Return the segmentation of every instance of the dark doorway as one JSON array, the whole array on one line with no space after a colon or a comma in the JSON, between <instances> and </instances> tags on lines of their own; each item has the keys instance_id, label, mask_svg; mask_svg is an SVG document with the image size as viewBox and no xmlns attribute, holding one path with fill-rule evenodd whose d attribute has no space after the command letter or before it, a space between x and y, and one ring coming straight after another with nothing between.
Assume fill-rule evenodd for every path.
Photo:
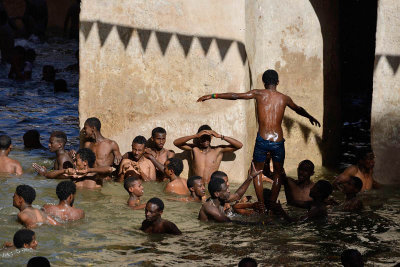
<instances>
[{"instance_id":1,"label":"dark doorway","mask_svg":"<svg viewBox=\"0 0 400 267\"><path fill-rule=\"evenodd\" d=\"M339 35L341 90L342 122L342 141L341 150L340 167L355 161L354 154L358 148L363 147L370 146L370 126L373 83L374 60L375 56L375 45L377 14L377 0L339 0Z\"/></svg>"}]
</instances>

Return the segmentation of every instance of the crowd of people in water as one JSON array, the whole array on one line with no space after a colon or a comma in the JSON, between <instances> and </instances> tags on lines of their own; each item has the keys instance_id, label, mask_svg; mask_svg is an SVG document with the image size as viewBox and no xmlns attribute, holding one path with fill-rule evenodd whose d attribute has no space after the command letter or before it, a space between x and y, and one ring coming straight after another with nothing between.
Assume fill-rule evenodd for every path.
<instances>
[{"instance_id":1,"label":"crowd of people in water","mask_svg":"<svg viewBox=\"0 0 400 267\"><path fill-rule=\"evenodd\" d=\"M85 212L73 205L76 189L100 189L106 181L119 181L128 193L127 206L133 209L145 209L145 218L139 229L147 233L169 234L178 235L183 234L178 226L172 222L162 218L164 203L159 197L151 197L145 204L140 198L145 195L142 183L147 182L167 182L164 191L178 196L174 200L185 202L200 202L198 220L223 223L230 222L233 214L256 216L263 213L271 217L278 217L289 222L300 222L318 220L327 216L328 206L338 210L352 212L362 210L363 204L356 194L380 186L373 179L374 155L371 150L363 149L357 156L357 164L351 166L335 178L331 184L328 180L311 181L314 171L314 164L309 160L304 160L299 163L297 170L297 180L287 176L283 168L285 156L284 139L281 125L286 106L307 119L318 128L321 124L303 108L295 104L291 98L277 91L279 81L277 72L273 70L266 70L262 77L265 88L244 93L216 93L199 97L198 102L214 99L255 99L257 104L257 116L259 127L254 149L253 160L245 180L234 193L230 192L228 175L219 168L224 154L240 150L243 145L239 140L216 132L208 125L200 126L197 133L178 138L172 142L179 149L189 151L191 155L191 168L193 175L187 179L181 176L183 169L183 160L176 156L172 148L165 148L167 133L163 127L157 127L152 130L150 138L140 135L133 138L131 151L122 154L116 141L104 137L101 132L101 123L98 118L92 117L87 119L81 132L79 151L66 150L67 137L64 132L55 130L50 135L49 148L56 156L52 170L33 162L32 167L41 175L49 179L62 179L55 189L60 202L56 205L45 204L41 209L34 208L32 204L36 197L35 189L26 184L17 186L13 198L13 204L19 211L17 219L26 229L19 230L15 235L13 241L4 245L8 248L36 248L37 244L34 231L30 230L43 224L58 225L84 218ZM0 135L0 173L21 175L23 170L19 162L9 157L12 147L11 137L5 135ZM304 215L299 217L292 216L285 211L277 200L282 184L288 205L305 209ZM32 130L23 135L24 145L28 148L42 148L38 131ZM339 203L330 196L334 188L345 193L344 203ZM244 196L252 181L258 201L252 202L250 197ZM346 257L363 262L355 251L349 250ZM227 144L215 146L211 145L212 139L220 139ZM263 181L272 183L271 189L263 188Z\"/></svg>"}]
</instances>

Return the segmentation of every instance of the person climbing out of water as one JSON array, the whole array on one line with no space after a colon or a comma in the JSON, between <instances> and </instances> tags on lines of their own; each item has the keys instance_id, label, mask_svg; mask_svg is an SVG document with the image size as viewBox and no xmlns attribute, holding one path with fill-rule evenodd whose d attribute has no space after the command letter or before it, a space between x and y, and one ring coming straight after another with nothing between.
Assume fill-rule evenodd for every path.
<instances>
[{"instance_id":1,"label":"person climbing out of water","mask_svg":"<svg viewBox=\"0 0 400 267\"><path fill-rule=\"evenodd\" d=\"M140 201L140 197L144 194L142 182L140 175L133 171L129 171L125 174L124 183L124 187L127 192L128 192L129 196L127 203L128 206L135 210L140 209L144 209L146 205L147 204L141 204Z\"/></svg>"},{"instance_id":2,"label":"person climbing out of water","mask_svg":"<svg viewBox=\"0 0 400 267\"><path fill-rule=\"evenodd\" d=\"M62 181L57 185L56 189L56 193L59 200L59 205L48 204L44 205L43 209L47 214L60 219L64 221L73 221L78 220L84 218L85 214L83 210L73 207L76 191L76 186L74 182L70 181Z\"/></svg>"},{"instance_id":3,"label":"person climbing out of water","mask_svg":"<svg viewBox=\"0 0 400 267\"><path fill-rule=\"evenodd\" d=\"M142 223L140 230L147 233L168 234L178 235L182 234L182 233L175 224L167 220L161 218L164 208L164 204L162 200L158 198L151 198L147 203L145 209L145 215L146 219Z\"/></svg>"},{"instance_id":4,"label":"person climbing out of water","mask_svg":"<svg viewBox=\"0 0 400 267\"><path fill-rule=\"evenodd\" d=\"M209 183L212 173L218 170L224 154L225 153L233 152L242 148L243 144L239 141L233 138L219 134L211 129L211 127L207 125L202 125L198 130L197 134L192 135L179 138L174 141L174 145L183 150L190 151L192 159L192 166L193 174L202 177L205 184ZM211 146L211 141L213 137L226 141L228 145ZM193 144L186 143L192 139L194 140Z\"/></svg>"},{"instance_id":5,"label":"person climbing out of water","mask_svg":"<svg viewBox=\"0 0 400 267\"><path fill-rule=\"evenodd\" d=\"M220 99L233 100L242 99L247 100L252 99L256 99L258 125L259 125L253 156L253 161L257 170L263 170L268 151L270 152L273 162L274 169L272 191L270 202L275 203L279 195L281 184L281 177L284 171L283 166L284 166L285 152L282 126L281 126L286 107L290 108L298 114L309 119L311 124L320 127L320 123L303 108L295 104L292 99L288 96L278 92L277 87L279 83L278 73L274 70L266 70L262 77L265 89L257 89L251 90L245 93L216 93L202 96L196 102L201 102L212 99ZM262 191L263 193L262 174L254 180L254 185L257 197L260 203L264 203ZM259 211L264 213L264 210Z\"/></svg>"},{"instance_id":6,"label":"person climbing out of water","mask_svg":"<svg viewBox=\"0 0 400 267\"><path fill-rule=\"evenodd\" d=\"M256 171L253 163L249 171L247 179L243 183L236 191L232 196L226 183L223 179L219 178L212 178L208 184L208 188L211 198L206 201L202 206L199 213L198 219L202 221L229 222L230 222L230 218L226 215L224 207L228 201L233 201L240 200L243 196L250 184L252 180L258 176L263 170Z\"/></svg>"},{"instance_id":7,"label":"person climbing out of water","mask_svg":"<svg viewBox=\"0 0 400 267\"><path fill-rule=\"evenodd\" d=\"M27 149L45 149L45 148L40 142L40 133L36 130L28 130L23 136L24 147Z\"/></svg>"},{"instance_id":8,"label":"person climbing out of water","mask_svg":"<svg viewBox=\"0 0 400 267\"><path fill-rule=\"evenodd\" d=\"M341 183L339 186L339 188L346 196L345 202L340 205L339 208L340 210L349 212L362 210L363 208L363 203L358 197L357 199L357 195L361 190L363 186L363 183L361 179L357 177L353 176L352 175L348 181L349 182Z\"/></svg>"},{"instance_id":9,"label":"person climbing out of water","mask_svg":"<svg viewBox=\"0 0 400 267\"><path fill-rule=\"evenodd\" d=\"M27 228L33 228L38 226L44 223L51 225L59 225L53 218L49 216L43 211L32 207L32 203L36 197L36 192L31 186L27 185L18 185L13 196L13 206L20 210L17 216L19 222Z\"/></svg>"},{"instance_id":10,"label":"person climbing out of water","mask_svg":"<svg viewBox=\"0 0 400 267\"><path fill-rule=\"evenodd\" d=\"M375 157L373 152L369 149L359 149L356 156L357 161L357 165L352 165L345 169L341 174L337 176L333 182L333 187L338 188L340 184L349 182L351 176L354 176L360 178L363 184L361 191L362 192L373 189L378 189L382 186L373 179L373 170L375 163Z\"/></svg>"},{"instance_id":11,"label":"person climbing out of water","mask_svg":"<svg viewBox=\"0 0 400 267\"><path fill-rule=\"evenodd\" d=\"M36 237L35 232L29 229L20 229L14 234L13 238L13 242L5 242L5 243L3 247L9 249L19 249L23 248L28 249L36 249L38 244Z\"/></svg>"},{"instance_id":12,"label":"person climbing out of water","mask_svg":"<svg viewBox=\"0 0 400 267\"><path fill-rule=\"evenodd\" d=\"M22 175L23 171L20 163L16 160L9 158L8 156L12 149L11 139L9 136L5 135L1 135L0 138L0 173L6 173L11 174Z\"/></svg>"}]
</instances>

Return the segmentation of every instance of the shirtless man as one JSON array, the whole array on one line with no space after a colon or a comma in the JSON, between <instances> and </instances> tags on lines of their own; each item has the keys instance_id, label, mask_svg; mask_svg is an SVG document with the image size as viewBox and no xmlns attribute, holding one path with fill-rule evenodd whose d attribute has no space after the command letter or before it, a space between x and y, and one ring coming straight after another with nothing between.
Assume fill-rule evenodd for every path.
<instances>
[{"instance_id":1,"label":"shirtless man","mask_svg":"<svg viewBox=\"0 0 400 267\"><path fill-rule=\"evenodd\" d=\"M170 181L166 186L164 191L168 193L172 193L180 195L188 195L189 191L187 187L187 180L178 176L183 172L183 163L181 159L175 158L170 158L165 162L164 167L165 165L164 171L165 175L170 179Z\"/></svg>"},{"instance_id":2,"label":"shirtless man","mask_svg":"<svg viewBox=\"0 0 400 267\"><path fill-rule=\"evenodd\" d=\"M233 152L243 147L243 144L239 141L233 138L221 135L212 130L210 126L206 125L202 125L198 130L197 134L179 138L174 141L174 145L183 150L191 151L192 161L193 161L192 166L193 174L202 177L205 184L209 183L212 173L218 170L224 154L226 152ZM212 137L219 138L229 143L228 145L211 146ZM194 139L193 144L188 144L187 141Z\"/></svg>"},{"instance_id":3,"label":"shirtless man","mask_svg":"<svg viewBox=\"0 0 400 267\"><path fill-rule=\"evenodd\" d=\"M140 230L147 233L156 233L163 234L163 233L177 235L183 234L182 233L175 224L167 220L162 219L161 216L163 212L164 208L164 204L162 200L158 198L152 198L147 202L145 210L145 215L146 219L142 223Z\"/></svg>"},{"instance_id":4,"label":"shirtless man","mask_svg":"<svg viewBox=\"0 0 400 267\"><path fill-rule=\"evenodd\" d=\"M124 174L129 170L137 170L141 176L144 181L156 181L156 170L152 162L144 156L146 147L147 139L143 136L136 136L132 142L132 151L124 154L122 158L123 158L120 165L119 177L119 181L123 181Z\"/></svg>"},{"instance_id":5,"label":"shirtless man","mask_svg":"<svg viewBox=\"0 0 400 267\"><path fill-rule=\"evenodd\" d=\"M357 198L357 194L362 190L363 184L360 178L353 176L351 176L348 182L340 184L340 188L341 190L346 196L345 202L338 207L340 210L349 212L362 210L363 208L363 204L361 200Z\"/></svg>"},{"instance_id":6,"label":"shirtless man","mask_svg":"<svg viewBox=\"0 0 400 267\"><path fill-rule=\"evenodd\" d=\"M156 176L158 181L162 181L166 178L163 171L164 169L164 165L165 161L169 158L173 158L175 154L172 150L168 150L164 148L166 140L166 129L159 127L157 127L152 130L152 136L149 143L150 143L149 147L145 149L145 157L151 160L156 169Z\"/></svg>"},{"instance_id":7,"label":"shirtless man","mask_svg":"<svg viewBox=\"0 0 400 267\"><path fill-rule=\"evenodd\" d=\"M228 187L223 179L219 178L213 178L208 185L208 191L210 192L211 198L204 203L201 208L199 214L198 219L202 221L229 222L230 218L225 214L224 206L226 202L231 201L231 202L235 201L240 200L246 191L250 184L252 180L258 176L263 170L256 171L252 163L251 170L251 174L249 170L248 177L232 196Z\"/></svg>"},{"instance_id":8,"label":"shirtless man","mask_svg":"<svg viewBox=\"0 0 400 267\"><path fill-rule=\"evenodd\" d=\"M357 159L358 161L356 165L352 165L345 169L344 172L337 176L333 182L333 187L339 187L341 183L345 183L349 181L351 176L354 176L360 178L363 184L361 191L362 192L367 190L371 190L372 188L376 189L381 186L373 179L373 170L375 162L374 160L375 156L371 150L362 150L357 153Z\"/></svg>"},{"instance_id":9,"label":"shirtless man","mask_svg":"<svg viewBox=\"0 0 400 267\"><path fill-rule=\"evenodd\" d=\"M38 209L32 207L32 203L36 197L36 192L31 186L27 185L18 185L13 197L13 206L20 210L17 216L18 217L18 221L22 224L27 228L33 228L39 226L39 224L46 223L52 225L59 225L56 221L45 213L45 212Z\"/></svg>"},{"instance_id":10,"label":"shirtless man","mask_svg":"<svg viewBox=\"0 0 400 267\"><path fill-rule=\"evenodd\" d=\"M93 142L89 141L85 142L84 148L88 148L92 150L95 154L96 158L95 167L113 166L113 164L118 165L120 164L122 157L119 148L118 144L114 141L106 138L102 136L100 132L101 126L99 119L93 117L89 118L85 121L83 130L86 138L93 140Z\"/></svg>"},{"instance_id":11,"label":"shirtless man","mask_svg":"<svg viewBox=\"0 0 400 267\"><path fill-rule=\"evenodd\" d=\"M135 210L140 209L144 209L146 205L147 204L141 204L140 201L140 197L143 196L143 192L144 194L143 188L142 181L139 175L133 171L128 171L125 176L124 183L124 187L127 192L128 192L129 196L127 203L127 205L131 208Z\"/></svg>"},{"instance_id":12,"label":"shirtless man","mask_svg":"<svg viewBox=\"0 0 400 267\"><path fill-rule=\"evenodd\" d=\"M62 181L57 185L56 190L57 197L59 198L59 204L57 205L47 204L43 206L43 210L48 214L54 217L56 217L64 221L74 221L79 219L84 218L85 214L83 210L79 209L73 207L76 191L76 185L71 181Z\"/></svg>"},{"instance_id":13,"label":"shirtless man","mask_svg":"<svg viewBox=\"0 0 400 267\"><path fill-rule=\"evenodd\" d=\"M262 77L265 89L256 89L243 93L227 93L206 95L199 98L197 101L200 102L212 99L221 99L232 100L243 99L247 100L252 99L256 99L258 125L259 125L253 156L253 161L257 170L263 170L268 151L270 152L273 163L274 172L273 177L272 192L270 202L275 203L278 197L281 185L281 181L280 176L282 175L285 156L284 142L282 126L281 126L285 111L287 106L296 112L296 113L309 119L312 125L316 125L320 128L320 123L303 108L295 104L292 99L288 96L278 92L277 87L279 83L278 74L275 70L266 70ZM253 181L254 183L256 194L260 203L264 203L263 198L263 193L262 174Z\"/></svg>"},{"instance_id":14,"label":"shirtless man","mask_svg":"<svg viewBox=\"0 0 400 267\"><path fill-rule=\"evenodd\" d=\"M0 173L7 173L11 174L22 175L23 171L20 163L16 160L14 160L8 157L9 154L12 148L11 139L9 136L5 135L1 135L0 138Z\"/></svg>"},{"instance_id":15,"label":"shirtless man","mask_svg":"<svg viewBox=\"0 0 400 267\"><path fill-rule=\"evenodd\" d=\"M314 173L314 164L309 160L304 160L299 163L297 170L298 178L299 179L295 180L282 174L282 182L285 189L285 193L288 205L299 207L304 207L298 202L304 202L312 200L309 194L311 189L315 184L309 179Z\"/></svg>"},{"instance_id":16,"label":"shirtless man","mask_svg":"<svg viewBox=\"0 0 400 267\"><path fill-rule=\"evenodd\" d=\"M73 161L69 154L65 149L65 145L67 141L67 137L65 133L61 131L53 131L51 134L49 141L49 146L50 152L52 152L56 153L56 160L54 163L54 170L59 170L63 169L72 168L73 166Z\"/></svg>"}]
</instances>

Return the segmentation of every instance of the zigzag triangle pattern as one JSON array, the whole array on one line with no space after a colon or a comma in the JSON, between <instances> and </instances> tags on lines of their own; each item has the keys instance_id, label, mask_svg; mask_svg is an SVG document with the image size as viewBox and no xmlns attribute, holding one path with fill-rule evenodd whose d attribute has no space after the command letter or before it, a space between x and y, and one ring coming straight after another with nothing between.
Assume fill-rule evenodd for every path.
<instances>
[{"instance_id":1,"label":"zigzag triangle pattern","mask_svg":"<svg viewBox=\"0 0 400 267\"><path fill-rule=\"evenodd\" d=\"M392 69L394 75L397 71L399 67L400 63L400 56L392 55L386 55L386 58L388 62Z\"/></svg>"},{"instance_id":2,"label":"zigzag triangle pattern","mask_svg":"<svg viewBox=\"0 0 400 267\"><path fill-rule=\"evenodd\" d=\"M124 46L125 50L126 50L132 36L132 31L133 33L134 28L121 26L115 26L117 27L117 31L120 39Z\"/></svg>"},{"instance_id":3,"label":"zigzag triangle pattern","mask_svg":"<svg viewBox=\"0 0 400 267\"><path fill-rule=\"evenodd\" d=\"M106 23L98 22L97 23L98 33L101 45L101 47L103 46L109 35L111 31L114 26L114 25Z\"/></svg>"},{"instance_id":4,"label":"zigzag triangle pattern","mask_svg":"<svg viewBox=\"0 0 400 267\"><path fill-rule=\"evenodd\" d=\"M172 36L172 33L166 32L155 31L158 43L160 48L163 55L165 55L165 53L167 49Z\"/></svg>"}]
</instances>

